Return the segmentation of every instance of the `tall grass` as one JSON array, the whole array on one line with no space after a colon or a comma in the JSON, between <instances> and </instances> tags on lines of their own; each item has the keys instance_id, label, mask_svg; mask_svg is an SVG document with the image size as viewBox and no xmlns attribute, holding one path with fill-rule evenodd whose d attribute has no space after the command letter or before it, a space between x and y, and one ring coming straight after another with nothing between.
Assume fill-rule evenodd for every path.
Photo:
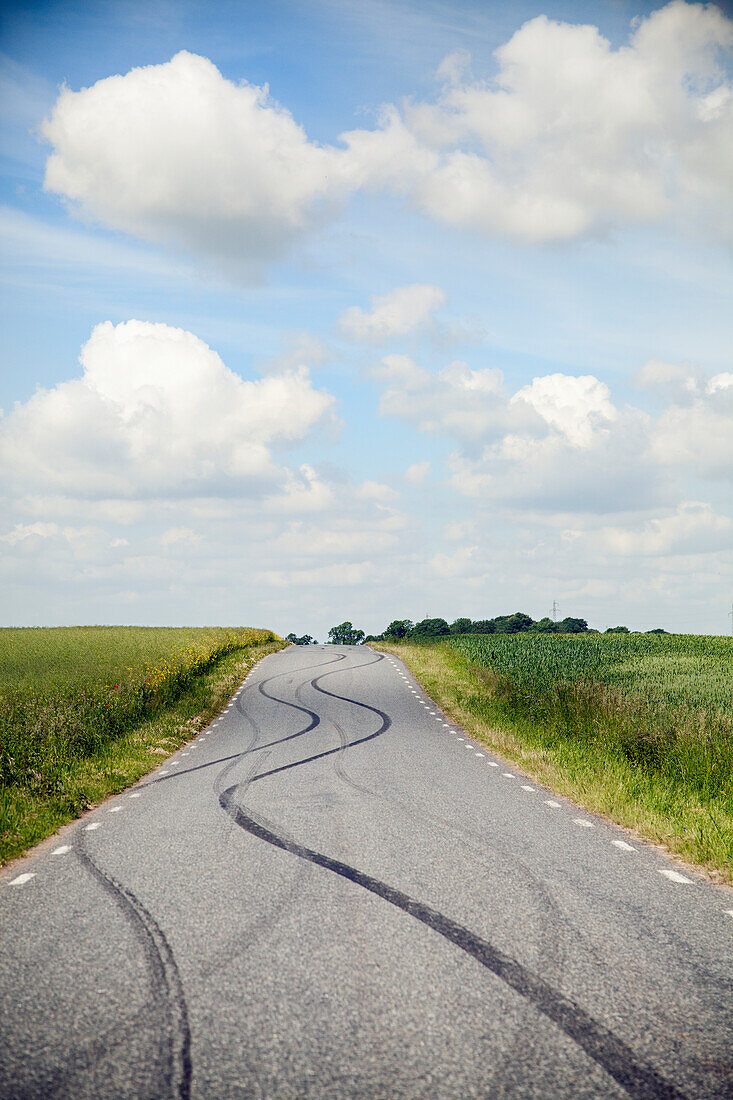
<instances>
[{"instance_id":1,"label":"tall grass","mask_svg":"<svg viewBox=\"0 0 733 1100\"><path fill-rule=\"evenodd\" d=\"M581 739L602 746L604 754L627 760L632 766L687 788L703 801L733 799L733 638L692 636L548 636L526 635L457 638L451 644L482 670L496 697L512 712L532 718L549 737Z\"/></svg>"},{"instance_id":2,"label":"tall grass","mask_svg":"<svg viewBox=\"0 0 733 1100\"><path fill-rule=\"evenodd\" d=\"M21 795L33 803L63 799L69 788L69 774L93 760L136 725L171 706L189 690L194 681L229 654L280 640L268 630L243 629L94 628L0 629L0 787L16 801ZM67 810L72 815L82 807L70 803Z\"/></svg>"}]
</instances>

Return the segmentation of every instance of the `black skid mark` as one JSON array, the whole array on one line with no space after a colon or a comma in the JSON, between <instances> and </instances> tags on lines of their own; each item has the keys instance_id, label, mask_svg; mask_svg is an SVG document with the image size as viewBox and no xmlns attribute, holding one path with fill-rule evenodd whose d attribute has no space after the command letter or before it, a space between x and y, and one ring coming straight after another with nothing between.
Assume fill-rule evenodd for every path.
<instances>
[{"instance_id":1,"label":"black skid mark","mask_svg":"<svg viewBox=\"0 0 733 1100\"><path fill-rule=\"evenodd\" d=\"M241 828L267 843L351 881L396 907L439 934L472 957L529 1002L557 1026L591 1058L598 1064L635 1100L685 1100L685 1095L653 1069L638 1062L631 1048L606 1027L595 1020L579 1006L512 958L455 921L404 893L343 862L308 848L291 839L278 834L248 815L233 799L238 787L232 786L219 796L220 805Z\"/></svg>"},{"instance_id":2,"label":"black skid mark","mask_svg":"<svg viewBox=\"0 0 733 1100\"><path fill-rule=\"evenodd\" d=\"M287 770L343 752L345 748L371 741L383 734L391 727L392 720L386 713L375 707L350 698L332 693L319 686L319 681L329 676L340 674L345 669L338 669L323 674L310 681L312 687L317 691L340 701L346 702L375 714L381 719L381 724L374 732L352 741L345 746L341 745L258 774L253 778L252 782L258 781ZM375 660L364 662L358 665L349 666L348 670L353 671L381 661L384 657L378 656ZM313 713L306 708L299 707L309 714ZM291 707L297 704L286 703ZM314 728L310 725L308 729Z\"/></svg>"},{"instance_id":3,"label":"black skid mark","mask_svg":"<svg viewBox=\"0 0 733 1100\"><path fill-rule=\"evenodd\" d=\"M80 841L75 848L75 854L83 866L101 885L120 908L142 943L146 959L152 975L152 995L168 1022L168 1041L163 1057L165 1067L164 1076L166 1091L159 1094L177 1100L190 1100L192 1065L191 1058L191 1040L187 1008L183 988L175 958L163 931L135 894L95 864Z\"/></svg>"},{"instance_id":4,"label":"black skid mark","mask_svg":"<svg viewBox=\"0 0 733 1100\"><path fill-rule=\"evenodd\" d=\"M258 685L258 691L267 699L308 715L310 722L302 729L294 733L248 750L249 751L257 751L270 748L297 738L309 732L320 724L320 717L313 711L306 707L278 697L265 690L265 686L286 675L292 675L292 670L280 673L261 681ZM331 660L295 670L301 672L321 667L325 664L330 664L343 661L346 655L339 655ZM240 699L236 699L236 709L251 722L240 704Z\"/></svg>"}]
</instances>

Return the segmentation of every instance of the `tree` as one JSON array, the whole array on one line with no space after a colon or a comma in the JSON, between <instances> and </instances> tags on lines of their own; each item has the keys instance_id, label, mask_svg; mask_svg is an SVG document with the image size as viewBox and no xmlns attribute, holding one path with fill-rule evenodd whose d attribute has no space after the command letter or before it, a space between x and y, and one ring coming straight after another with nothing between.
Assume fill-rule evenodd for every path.
<instances>
[{"instance_id":1,"label":"tree","mask_svg":"<svg viewBox=\"0 0 733 1100\"><path fill-rule=\"evenodd\" d=\"M414 624L410 619L403 620L393 620L385 630L383 636L384 638L392 640L400 640L410 636L414 629Z\"/></svg>"},{"instance_id":2,"label":"tree","mask_svg":"<svg viewBox=\"0 0 733 1100\"><path fill-rule=\"evenodd\" d=\"M630 633L629 628L622 625L612 627L606 629L605 633Z\"/></svg>"},{"instance_id":3,"label":"tree","mask_svg":"<svg viewBox=\"0 0 733 1100\"><path fill-rule=\"evenodd\" d=\"M365 635L363 630L355 629L350 621L346 621L341 624L330 628L328 633L329 639L329 644L340 645L360 645L364 640Z\"/></svg>"},{"instance_id":4,"label":"tree","mask_svg":"<svg viewBox=\"0 0 733 1100\"><path fill-rule=\"evenodd\" d=\"M457 635L469 633L473 632L473 624L471 618L457 618L450 626L450 633L453 635Z\"/></svg>"},{"instance_id":5,"label":"tree","mask_svg":"<svg viewBox=\"0 0 733 1100\"><path fill-rule=\"evenodd\" d=\"M558 624L558 632L565 633L579 633L587 631L588 625L586 619L567 617Z\"/></svg>"},{"instance_id":6,"label":"tree","mask_svg":"<svg viewBox=\"0 0 733 1100\"><path fill-rule=\"evenodd\" d=\"M531 628L531 632L546 633L556 633L560 629L558 624L556 623L548 617L545 617L540 620L535 622Z\"/></svg>"},{"instance_id":7,"label":"tree","mask_svg":"<svg viewBox=\"0 0 733 1100\"><path fill-rule=\"evenodd\" d=\"M482 620L474 621L472 625L472 632L479 634L492 634L496 633L496 622L492 619L487 620Z\"/></svg>"},{"instance_id":8,"label":"tree","mask_svg":"<svg viewBox=\"0 0 733 1100\"><path fill-rule=\"evenodd\" d=\"M450 629L446 620L442 618L429 618L421 621L416 624L414 628L414 636L419 637L430 637L445 636L450 634Z\"/></svg>"},{"instance_id":9,"label":"tree","mask_svg":"<svg viewBox=\"0 0 733 1100\"><path fill-rule=\"evenodd\" d=\"M304 645L317 644L316 639L309 635L305 635L300 637L296 636L293 632L286 636L286 640L296 645Z\"/></svg>"},{"instance_id":10,"label":"tree","mask_svg":"<svg viewBox=\"0 0 733 1100\"><path fill-rule=\"evenodd\" d=\"M516 612L511 615L497 616L494 621L496 625L496 633L514 633L526 631L532 627L534 622L530 616L520 612Z\"/></svg>"},{"instance_id":11,"label":"tree","mask_svg":"<svg viewBox=\"0 0 733 1100\"><path fill-rule=\"evenodd\" d=\"M648 634L653 634L660 635L669 633L665 629L661 628L654 628L644 632Z\"/></svg>"}]
</instances>

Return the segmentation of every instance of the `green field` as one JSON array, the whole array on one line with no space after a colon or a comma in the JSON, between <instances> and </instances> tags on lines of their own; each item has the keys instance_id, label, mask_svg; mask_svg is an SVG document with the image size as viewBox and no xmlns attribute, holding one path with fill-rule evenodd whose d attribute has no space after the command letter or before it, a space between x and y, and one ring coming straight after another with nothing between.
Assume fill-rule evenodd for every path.
<instances>
[{"instance_id":1,"label":"green field","mask_svg":"<svg viewBox=\"0 0 733 1100\"><path fill-rule=\"evenodd\" d=\"M117 683L132 684L147 677L146 669L171 663L186 664L193 655L207 657L221 646L229 643L246 644L255 636L271 636L269 631L254 631L250 629L212 628L124 627L90 626L57 628L0 628L0 698L10 692L36 696L60 693L102 690Z\"/></svg>"},{"instance_id":2,"label":"green field","mask_svg":"<svg viewBox=\"0 0 733 1100\"><path fill-rule=\"evenodd\" d=\"M77 814L138 778L196 732L235 687L236 676L266 653L285 644L270 631L247 628L72 627L74 628L0 628L0 860L17 854Z\"/></svg>"},{"instance_id":3,"label":"green field","mask_svg":"<svg viewBox=\"0 0 733 1100\"><path fill-rule=\"evenodd\" d=\"M450 642L474 663L511 676L518 685L525 685L540 693L553 690L558 684L582 681L604 684L656 707L680 707L715 711L729 716L733 715L733 637L680 635L614 634L603 635L591 634L548 635L524 633L520 634L484 636L470 635L457 637Z\"/></svg>"},{"instance_id":4,"label":"green field","mask_svg":"<svg viewBox=\"0 0 733 1100\"><path fill-rule=\"evenodd\" d=\"M511 635L463 635L431 644L386 646L404 657L435 699L479 738L541 782L624 825L727 882L733 882L733 637L615 634L546 635L523 633Z\"/></svg>"}]
</instances>

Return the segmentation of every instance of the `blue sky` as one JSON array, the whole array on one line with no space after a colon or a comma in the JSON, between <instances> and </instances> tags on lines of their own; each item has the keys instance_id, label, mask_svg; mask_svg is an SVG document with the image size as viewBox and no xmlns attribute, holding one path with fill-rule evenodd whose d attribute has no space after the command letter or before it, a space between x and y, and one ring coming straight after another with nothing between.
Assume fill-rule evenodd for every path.
<instances>
[{"instance_id":1,"label":"blue sky","mask_svg":"<svg viewBox=\"0 0 733 1100\"><path fill-rule=\"evenodd\" d=\"M730 358L733 106L730 68L733 25L724 5L421 3L420 2L6 4L0 38L2 95L3 372L0 382L0 458L5 468L0 550L6 624L250 622L317 635L345 617L374 633L395 617L485 617L521 608L540 618L553 604L596 625L725 633L731 596L733 369Z\"/></svg>"}]
</instances>

